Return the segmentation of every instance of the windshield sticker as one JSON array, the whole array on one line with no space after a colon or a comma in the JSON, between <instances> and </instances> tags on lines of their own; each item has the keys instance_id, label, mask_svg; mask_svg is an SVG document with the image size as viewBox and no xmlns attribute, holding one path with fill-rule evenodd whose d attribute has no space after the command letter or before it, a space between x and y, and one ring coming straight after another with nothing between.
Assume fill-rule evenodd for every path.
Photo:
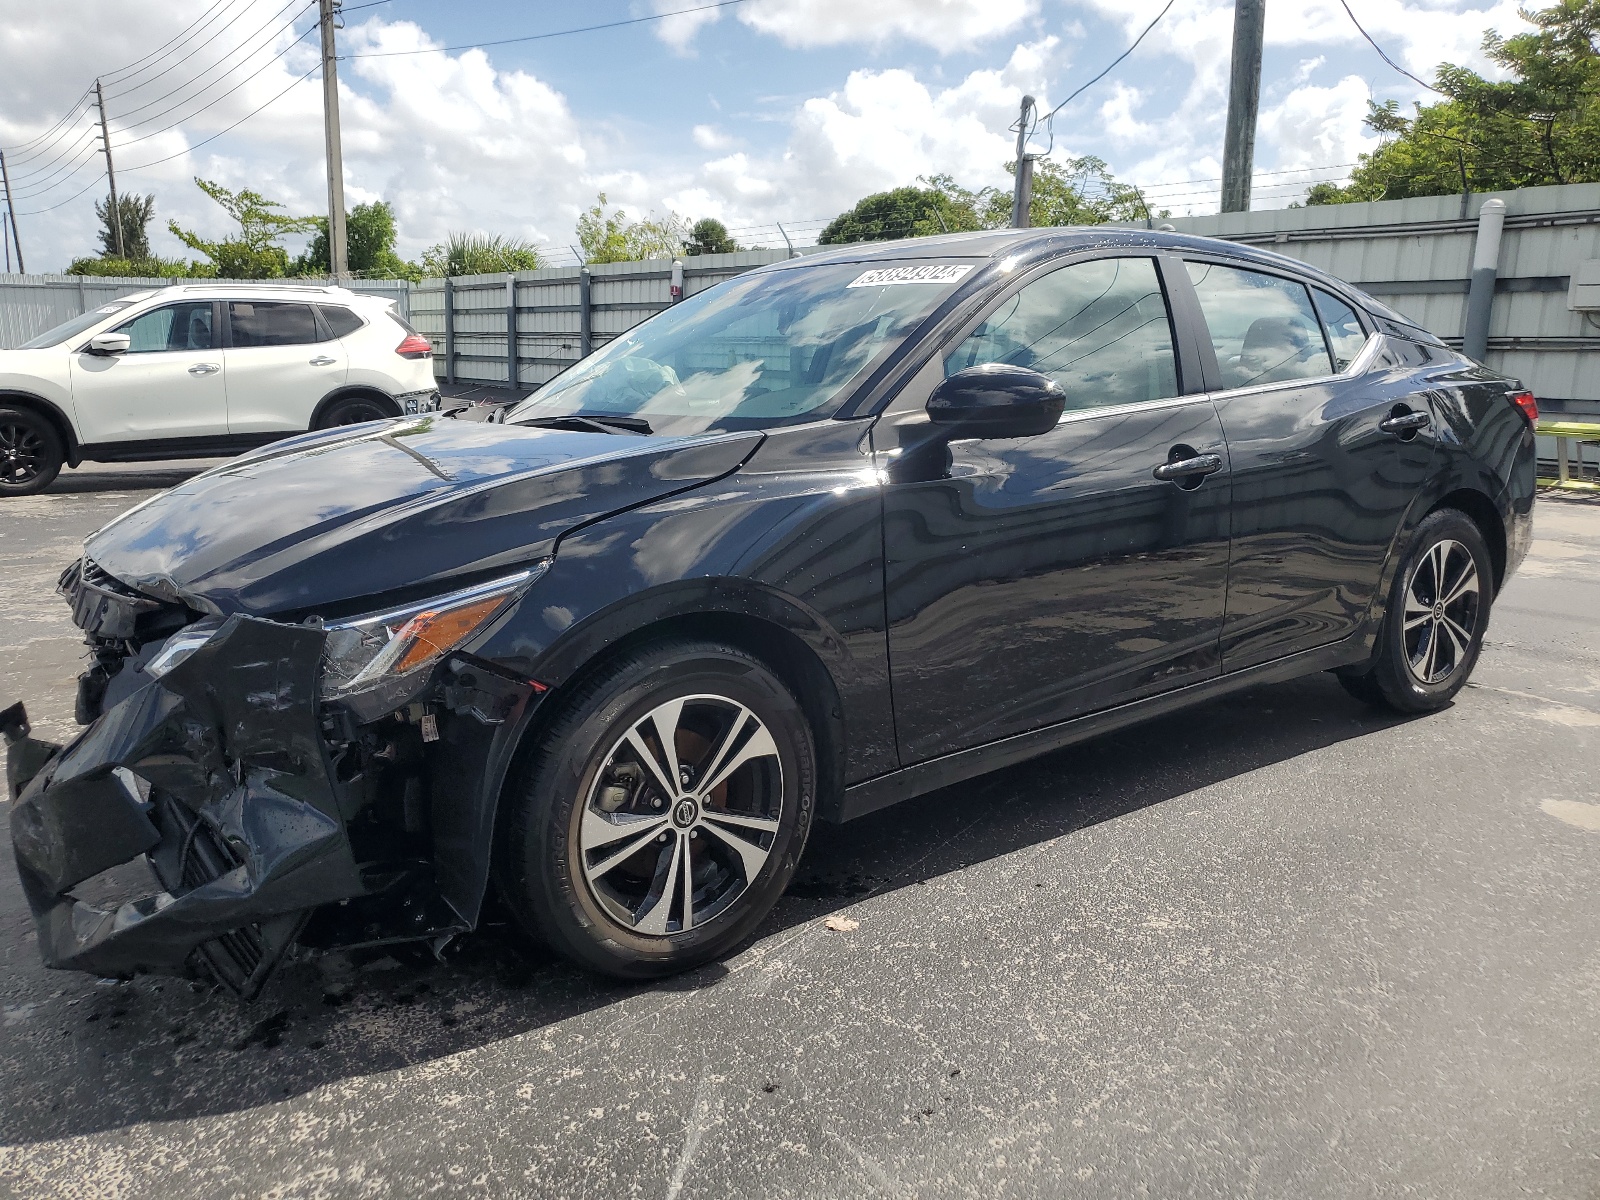
<instances>
[{"instance_id":1,"label":"windshield sticker","mask_svg":"<svg viewBox=\"0 0 1600 1200\"><path fill-rule=\"evenodd\" d=\"M948 265L903 266L868 270L848 284L847 288L901 284L951 284L959 280L972 269L971 264Z\"/></svg>"}]
</instances>

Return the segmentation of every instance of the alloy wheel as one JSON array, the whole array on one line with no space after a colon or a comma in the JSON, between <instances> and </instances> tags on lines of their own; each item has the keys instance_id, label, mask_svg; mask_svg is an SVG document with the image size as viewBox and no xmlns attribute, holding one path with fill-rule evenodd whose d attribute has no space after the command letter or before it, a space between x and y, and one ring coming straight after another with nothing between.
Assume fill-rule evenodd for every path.
<instances>
[{"instance_id":1,"label":"alloy wheel","mask_svg":"<svg viewBox=\"0 0 1600 1200\"><path fill-rule=\"evenodd\" d=\"M1406 591L1403 631L1406 658L1413 677L1425 685L1439 684L1449 678L1467 656L1477 630L1480 612L1480 582L1476 561L1467 546L1455 540L1444 539L1437 542L1416 562Z\"/></svg>"},{"instance_id":2,"label":"alloy wheel","mask_svg":"<svg viewBox=\"0 0 1600 1200\"><path fill-rule=\"evenodd\" d=\"M606 915L634 934L664 936L695 930L726 914L760 874L779 832L783 801L782 766L776 742L764 723L746 706L724 696L703 694L677 698L657 706L633 723L610 747L584 802L577 836L580 870L591 893Z\"/></svg>"},{"instance_id":3,"label":"alloy wheel","mask_svg":"<svg viewBox=\"0 0 1600 1200\"><path fill-rule=\"evenodd\" d=\"M334 424L340 426L364 423L386 419L390 414L374 402L357 400L340 405Z\"/></svg>"},{"instance_id":4,"label":"alloy wheel","mask_svg":"<svg viewBox=\"0 0 1600 1200\"><path fill-rule=\"evenodd\" d=\"M43 439L36 430L19 423L0 424L0 483L15 487L27 485L39 477L45 465L46 449Z\"/></svg>"}]
</instances>

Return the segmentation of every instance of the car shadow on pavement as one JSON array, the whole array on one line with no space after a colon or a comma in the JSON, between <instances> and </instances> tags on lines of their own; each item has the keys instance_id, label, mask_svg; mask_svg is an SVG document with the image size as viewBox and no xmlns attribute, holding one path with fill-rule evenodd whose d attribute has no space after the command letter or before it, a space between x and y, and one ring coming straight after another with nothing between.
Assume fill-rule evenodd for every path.
<instances>
[{"instance_id":1,"label":"car shadow on pavement","mask_svg":"<svg viewBox=\"0 0 1600 1200\"><path fill-rule=\"evenodd\" d=\"M223 461L219 459L176 463L148 464L134 463L114 466L92 465L85 468L63 470L42 493L46 495L129 491L164 490L175 486Z\"/></svg>"},{"instance_id":2,"label":"car shadow on pavement","mask_svg":"<svg viewBox=\"0 0 1600 1200\"><path fill-rule=\"evenodd\" d=\"M257 1002L246 1005L208 985L147 977L121 983L43 971L34 960L31 932L6 967L26 980L28 1001L7 1007L0 1049L0 1144L16 1144L255 1108L343 1080L425 1063L539 1030L559 1045L561 1020L653 990L683 992L713 987L731 973L720 963L651 985L619 985L592 978L522 942L503 921L491 920L442 963L420 955L335 956L287 965ZM1216 783L1399 723L1406 718L1374 712L1347 697L1332 676L1322 675L1240 694L971 781L842 826L816 827L796 879L758 935L758 945L866 897L922 884L945 874L1193 793Z\"/></svg>"}]
</instances>

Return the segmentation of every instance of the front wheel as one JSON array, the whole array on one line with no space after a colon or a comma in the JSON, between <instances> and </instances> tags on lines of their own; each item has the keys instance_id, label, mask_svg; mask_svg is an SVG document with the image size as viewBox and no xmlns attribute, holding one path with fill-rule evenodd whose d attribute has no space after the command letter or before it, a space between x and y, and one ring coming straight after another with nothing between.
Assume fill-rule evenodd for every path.
<instances>
[{"instance_id":1,"label":"front wheel","mask_svg":"<svg viewBox=\"0 0 1600 1200\"><path fill-rule=\"evenodd\" d=\"M1427 516L1419 527L1396 576L1372 661L1361 671L1340 673L1340 680L1351 694L1368 703L1411 713L1431 711L1447 704L1466 683L1481 651L1492 599L1492 563L1481 532L1472 520L1458 510L1442 509Z\"/></svg>"},{"instance_id":2,"label":"front wheel","mask_svg":"<svg viewBox=\"0 0 1600 1200\"><path fill-rule=\"evenodd\" d=\"M663 976L721 957L747 938L784 892L804 848L815 807L815 744L802 706L781 680L763 663L735 647L709 642L674 641L625 654L584 682L542 734L517 790L510 791L497 851L497 883L523 927L580 966L623 980Z\"/></svg>"},{"instance_id":3,"label":"front wheel","mask_svg":"<svg viewBox=\"0 0 1600 1200\"><path fill-rule=\"evenodd\" d=\"M47 419L28 409L0 406L0 495L20 496L37 493L54 481L66 461L60 437Z\"/></svg>"}]
</instances>

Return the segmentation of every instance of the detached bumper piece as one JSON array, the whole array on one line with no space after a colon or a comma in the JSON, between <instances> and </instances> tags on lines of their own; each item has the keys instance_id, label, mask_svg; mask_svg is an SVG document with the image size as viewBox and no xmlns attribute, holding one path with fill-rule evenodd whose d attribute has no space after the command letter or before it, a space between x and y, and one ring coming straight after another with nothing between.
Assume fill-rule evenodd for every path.
<instances>
[{"instance_id":1,"label":"detached bumper piece","mask_svg":"<svg viewBox=\"0 0 1600 1200\"><path fill-rule=\"evenodd\" d=\"M110 709L66 747L32 739L20 704L0 714L0 731L9 743L7 773L13 799L11 829L22 884L33 913L46 966L121 977L140 972L186 975L201 968L244 998L254 997L315 909L366 892L349 844L327 748L317 726L316 678L324 636L322 631L235 616L205 645L159 680L151 680ZM73 888L144 854L164 890L101 909L73 895Z\"/></svg>"}]
</instances>

